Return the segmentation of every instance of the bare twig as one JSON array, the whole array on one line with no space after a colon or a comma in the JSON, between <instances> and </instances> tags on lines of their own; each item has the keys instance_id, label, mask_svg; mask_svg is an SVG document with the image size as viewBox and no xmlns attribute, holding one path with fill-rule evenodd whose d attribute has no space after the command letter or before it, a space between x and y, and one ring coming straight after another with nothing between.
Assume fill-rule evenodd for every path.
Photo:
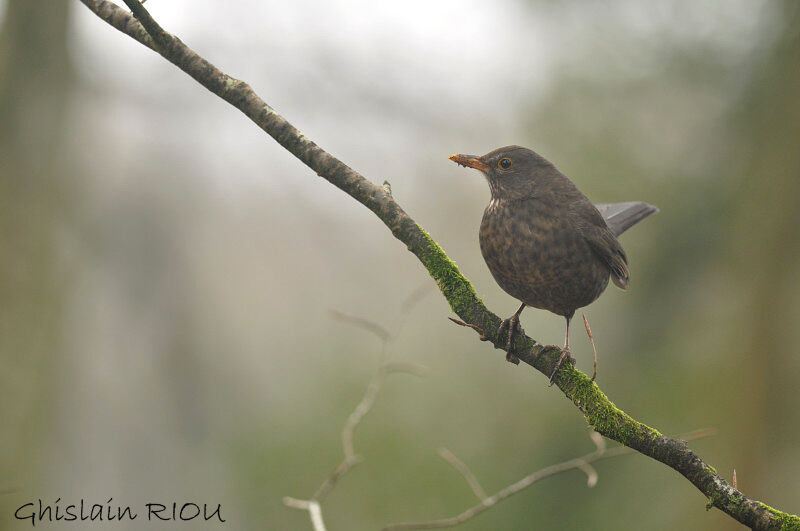
<instances>
[{"instance_id":1,"label":"bare twig","mask_svg":"<svg viewBox=\"0 0 800 531\"><path fill-rule=\"evenodd\" d=\"M329 312L332 317L338 321L347 322L372 333L378 337L381 341L385 342L389 340L391 336L389 332L383 327L373 321L359 317L350 315L335 309L330 309Z\"/></svg>"},{"instance_id":2,"label":"bare twig","mask_svg":"<svg viewBox=\"0 0 800 531\"><path fill-rule=\"evenodd\" d=\"M592 376L590 380L593 381L596 379L597 371L597 352L593 338L592 332L585 314L582 314L582 316L585 326L586 331L592 346L593 352L593 372Z\"/></svg>"},{"instance_id":3,"label":"bare twig","mask_svg":"<svg viewBox=\"0 0 800 531\"><path fill-rule=\"evenodd\" d=\"M371 381L364 396L354 410L349 416L342 431L342 444L346 460L351 460L355 458L353 442L353 434L355 429L364 417L371 409L379 392L387 373L381 367ZM320 498L320 493L314 496L316 500Z\"/></svg>"},{"instance_id":4,"label":"bare twig","mask_svg":"<svg viewBox=\"0 0 800 531\"><path fill-rule=\"evenodd\" d=\"M152 17L139 1L135 0L124 0L125 4L128 6L132 13L139 21L158 46L166 49L174 37L165 31Z\"/></svg>"},{"instance_id":5,"label":"bare twig","mask_svg":"<svg viewBox=\"0 0 800 531\"><path fill-rule=\"evenodd\" d=\"M311 501L321 502L329 493L340 479L350 471L350 470L363 461L363 456L352 455L345 458L323 482L311 498Z\"/></svg>"},{"instance_id":6,"label":"bare twig","mask_svg":"<svg viewBox=\"0 0 800 531\"><path fill-rule=\"evenodd\" d=\"M599 476L596 470L593 466L588 463L584 463L579 465L578 463L577 468L584 472L587 476L587 487L592 488L598 483Z\"/></svg>"},{"instance_id":7,"label":"bare twig","mask_svg":"<svg viewBox=\"0 0 800 531\"><path fill-rule=\"evenodd\" d=\"M314 520L312 509L317 512L321 524L321 510L320 505L340 479L364 459L355 453L354 444L354 433L356 428L371 410L386 377L393 373L402 373L423 376L426 370L424 366L407 362L388 362L390 344L397 336L402 328L407 316L425 293L419 288L412 292L402 304L395 327L391 333L374 321L335 310L330 311L333 318L371 332L381 339L383 344L379 366L371 380L363 397L348 417L343 427L341 435L344 458L329 476L322 483L310 500L297 500L293 498L284 498L284 503L291 507L308 510ZM287 503L287 500L293 500L292 504Z\"/></svg>"},{"instance_id":8,"label":"bare twig","mask_svg":"<svg viewBox=\"0 0 800 531\"><path fill-rule=\"evenodd\" d=\"M247 83L229 76L156 24L144 7L137 0L124 0L136 17L107 0L79 0L111 26L157 52L212 92L238 109L292 154L316 173L372 211L425 267L454 311L464 322L485 332L484 337L497 348L504 349L506 340L497 334L501 319L483 304L469 281L430 235L408 215L392 196L390 188L374 184L306 137L255 93ZM709 499L710 503L742 523L757 529L770 529L786 525L800 526L800 517L777 510L744 495L729 484L683 442L661 435L657 430L634 419L615 406L602 391L581 372L570 366L558 371L556 384L582 413L591 427L602 434L663 463L679 472ZM527 335L520 334L510 354L549 377L557 363L561 350L540 345Z\"/></svg>"},{"instance_id":9,"label":"bare twig","mask_svg":"<svg viewBox=\"0 0 800 531\"><path fill-rule=\"evenodd\" d=\"M402 333L408 318L411 314L412 310L423 300L425 296L433 292L434 286L429 282L424 282L412 291L404 300L401 304L394 330L390 341L392 341Z\"/></svg>"},{"instance_id":10,"label":"bare twig","mask_svg":"<svg viewBox=\"0 0 800 531\"><path fill-rule=\"evenodd\" d=\"M429 282L425 282L420 285L408 295L401 305L400 314L407 316L416 305L423 300L425 296L432 292L433 287Z\"/></svg>"},{"instance_id":11,"label":"bare twig","mask_svg":"<svg viewBox=\"0 0 800 531\"><path fill-rule=\"evenodd\" d=\"M421 377L425 376L427 373L427 367L423 365L407 362L386 362L383 366L385 373L402 373L409 374Z\"/></svg>"},{"instance_id":12,"label":"bare twig","mask_svg":"<svg viewBox=\"0 0 800 531\"><path fill-rule=\"evenodd\" d=\"M403 362L387 362L389 345L399 334L405 322L406 317L421 298L419 287L402 302L397 322L392 333L373 321L359 317L355 317L333 310L331 311L338 319L371 331L383 339L383 346L381 354L381 364L369 384L364 396L346 421L341 435L345 459L336 470L343 469L337 475L335 470L333 475L318 490L313 499L321 501L336 481L360 461L356 457L353 444L353 434L355 429L364 417L371 409L387 375L392 373L399 372L420 376L424 375L426 368L420 365Z\"/></svg>"},{"instance_id":13,"label":"bare twig","mask_svg":"<svg viewBox=\"0 0 800 531\"><path fill-rule=\"evenodd\" d=\"M596 431L592 430L589 434L590 437L595 444L598 451L604 452L607 447L606 441L604 437Z\"/></svg>"},{"instance_id":14,"label":"bare twig","mask_svg":"<svg viewBox=\"0 0 800 531\"><path fill-rule=\"evenodd\" d=\"M464 322L458 319L452 317L448 317L449 320L460 326L466 327L474 330L479 333L479 339L482 341L489 341L491 338L487 337L483 329L473 324Z\"/></svg>"},{"instance_id":15,"label":"bare twig","mask_svg":"<svg viewBox=\"0 0 800 531\"><path fill-rule=\"evenodd\" d=\"M485 492L472 472L466 465L446 448L442 447L439 451L440 456L458 471L464 478L473 491L476 496L480 501L484 501L487 497Z\"/></svg>"},{"instance_id":16,"label":"bare twig","mask_svg":"<svg viewBox=\"0 0 800 531\"><path fill-rule=\"evenodd\" d=\"M460 524L487 510L500 502L539 481L548 477L574 469L580 469L587 473L589 486L596 484L597 473L589 464L597 461L634 453L634 450L624 446L619 446L609 449L594 442L598 449L581 457L546 467L527 476L490 497L478 496L481 502L471 507L458 515L453 517L421 522L412 522L391 524L384 527L382 531L392 531L418 529L428 529L452 527ZM701 429L678 436L682 440L693 440L713 435L717 432L713 429ZM470 476L474 478L468 468L461 463ZM464 474L466 480L468 476Z\"/></svg>"},{"instance_id":17,"label":"bare twig","mask_svg":"<svg viewBox=\"0 0 800 531\"><path fill-rule=\"evenodd\" d=\"M302 500L293 498L288 496L283 498L283 502L286 506L302 510L305 510L309 512L310 517L314 531L326 531L322 516L320 504L316 501L310 500Z\"/></svg>"}]
</instances>

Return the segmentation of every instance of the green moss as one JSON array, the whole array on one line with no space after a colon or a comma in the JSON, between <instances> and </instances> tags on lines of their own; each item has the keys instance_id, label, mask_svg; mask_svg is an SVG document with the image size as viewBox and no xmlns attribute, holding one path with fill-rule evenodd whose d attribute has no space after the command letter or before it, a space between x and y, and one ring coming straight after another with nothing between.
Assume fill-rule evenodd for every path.
<instances>
[{"instance_id":1,"label":"green moss","mask_svg":"<svg viewBox=\"0 0 800 531\"><path fill-rule=\"evenodd\" d=\"M453 311L464 319L474 310L476 304L482 304L470 282L460 272L457 266L423 228L417 225L427 243L427 248L422 250L419 257L431 275L436 281Z\"/></svg>"},{"instance_id":2,"label":"green moss","mask_svg":"<svg viewBox=\"0 0 800 531\"><path fill-rule=\"evenodd\" d=\"M741 502L745 499L741 496L735 494L729 497L724 494L717 492L713 492L709 499L709 500L705 507L707 511L716 506L721 509L723 508L732 506L737 508L741 506Z\"/></svg>"},{"instance_id":3,"label":"green moss","mask_svg":"<svg viewBox=\"0 0 800 531\"><path fill-rule=\"evenodd\" d=\"M761 502L756 502L762 507L770 512L777 521L781 522L781 531L800 531L800 517L783 512L773 508Z\"/></svg>"},{"instance_id":4,"label":"green moss","mask_svg":"<svg viewBox=\"0 0 800 531\"><path fill-rule=\"evenodd\" d=\"M657 430L638 422L614 405L595 383L584 374L574 369L567 372L562 378L567 378L563 387L576 406L580 408L590 426L600 433L623 444L627 445L634 440L639 440L644 436L652 439L662 436Z\"/></svg>"}]
</instances>

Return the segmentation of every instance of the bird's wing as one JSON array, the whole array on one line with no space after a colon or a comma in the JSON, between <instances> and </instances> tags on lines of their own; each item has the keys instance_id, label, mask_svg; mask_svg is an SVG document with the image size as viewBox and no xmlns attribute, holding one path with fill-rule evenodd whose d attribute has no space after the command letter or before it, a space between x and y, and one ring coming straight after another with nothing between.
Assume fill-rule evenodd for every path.
<instances>
[{"instance_id":1,"label":"bird's wing","mask_svg":"<svg viewBox=\"0 0 800 531\"><path fill-rule=\"evenodd\" d=\"M583 231L584 237L589 245L600 260L608 266L611 272L611 278L615 285L622 289L628 289L630 275L625 252L612 232L608 228L590 227Z\"/></svg>"},{"instance_id":2,"label":"bird's wing","mask_svg":"<svg viewBox=\"0 0 800 531\"><path fill-rule=\"evenodd\" d=\"M594 208L580 208L572 211L571 215L575 227L583 237L597 257L610 269L612 282L622 289L627 289L630 275L625 252L617 239L615 234L604 219L599 210Z\"/></svg>"},{"instance_id":3,"label":"bird's wing","mask_svg":"<svg viewBox=\"0 0 800 531\"><path fill-rule=\"evenodd\" d=\"M595 204L596 207L614 234L618 236L631 227L651 215L659 212L658 208L643 202L625 202L609 204Z\"/></svg>"}]
</instances>

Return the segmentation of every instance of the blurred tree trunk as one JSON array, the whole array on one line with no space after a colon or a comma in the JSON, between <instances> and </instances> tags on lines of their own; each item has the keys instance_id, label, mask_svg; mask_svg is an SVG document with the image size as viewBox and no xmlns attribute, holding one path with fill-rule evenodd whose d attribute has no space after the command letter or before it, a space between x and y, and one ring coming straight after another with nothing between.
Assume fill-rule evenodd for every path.
<instances>
[{"instance_id":1,"label":"blurred tree trunk","mask_svg":"<svg viewBox=\"0 0 800 531\"><path fill-rule=\"evenodd\" d=\"M2 363L0 381L3 397L0 401L0 424L3 428L0 438L0 453L4 457L0 470L0 489L22 490L44 463L40 451L47 443L53 420L50 416L53 380L52 363L59 353L61 308L64 290L58 271L57 238L68 213L66 190L67 173L62 145L66 106L73 84L67 43L70 9L66 0L8 0L0 34L0 232L0 359ZM10 503L8 496L2 496L0 503Z\"/></svg>"},{"instance_id":2,"label":"blurred tree trunk","mask_svg":"<svg viewBox=\"0 0 800 531\"><path fill-rule=\"evenodd\" d=\"M752 427L741 432L759 434L742 442L740 456L746 461L736 464L742 489L751 496L769 500L777 506L797 511L796 500L781 499L781 492L786 481L795 482L797 469L785 466L796 461L797 435L800 413L787 402L787 394L796 392L798 373L797 352L793 351L800 318L797 302L800 265L800 146L800 11L796 2L786 1L783 7L784 32L776 41L774 49L756 69L734 122L739 138L731 177L738 186L731 207L735 215L730 234L728 259L734 286L746 287L735 329L730 329L732 349L741 351L747 365L740 368L741 379L730 387L744 424L749 422Z\"/></svg>"}]
</instances>

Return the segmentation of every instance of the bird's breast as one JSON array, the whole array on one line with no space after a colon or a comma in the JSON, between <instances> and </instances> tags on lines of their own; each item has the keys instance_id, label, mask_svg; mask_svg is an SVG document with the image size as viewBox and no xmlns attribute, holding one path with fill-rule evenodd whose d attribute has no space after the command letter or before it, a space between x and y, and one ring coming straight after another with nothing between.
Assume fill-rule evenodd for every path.
<instances>
[{"instance_id":1,"label":"bird's breast","mask_svg":"<svg viewBox=\"0 0 800 531\"><path fill-rule=\"evenodd\" d=\"M560 215L559 208L534 201L511 202L495 199L486 208L481 225L479 237L482 254L494 278L507 293L531 306L548 310L561 315L572 315L574 310L590 303L598 297L606 287L610 272L597 258L584 240L565 215Z\"/></svg>"}]
</instances>

